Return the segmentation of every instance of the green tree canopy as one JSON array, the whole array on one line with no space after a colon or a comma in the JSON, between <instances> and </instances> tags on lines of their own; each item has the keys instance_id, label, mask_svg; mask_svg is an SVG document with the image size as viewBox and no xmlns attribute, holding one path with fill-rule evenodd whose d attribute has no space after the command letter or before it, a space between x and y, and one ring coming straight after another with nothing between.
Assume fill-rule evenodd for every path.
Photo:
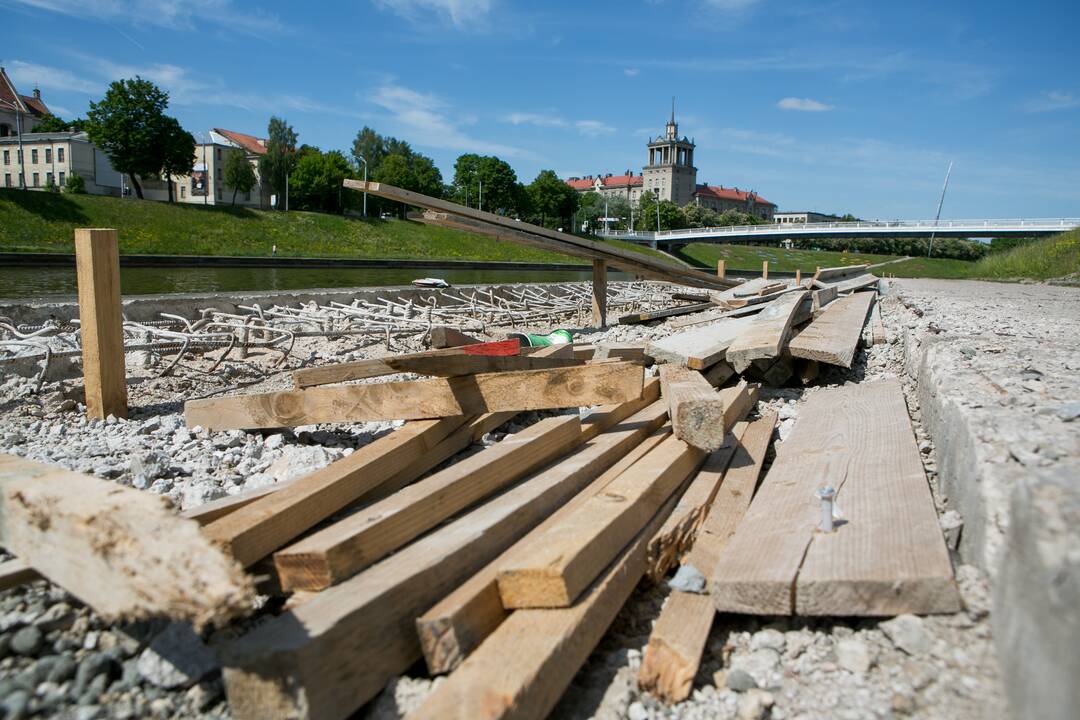
<instances>
[{"instance_id":1,"label":"green tree canopy","mask_svg":"<svg viewBox=\"0 0 1080 720\"><path fill-rule=\"evenodd\" d=\"M284 209L284 196L286 188L286 179L296 166L296 144L299 136L284 119L275 116L270 119L268 127L267 152L259 159L259 174L270 186L278 196L278 209Z\"/></svg>"},{"instance_id":2,"label":"green tree canopy","mask_svg":"<svg viewBox=\"0 0 1080 720\"><path fill-rule=\"evenodd\" d=\"M34 126L32 132L58 132L83 130L87 122L82 119L75 119L70 121L66 121L55 115L47 115Z\"/></svg>"},{"instance_id":3,"label":"green tree canopy","mask_svg":"<svg viewBox=\"0 0 1080 720\"><path fill-rule=\"evenodd\" d=\"M539 224L549 227L566 227L570 225L573 213L577 210L579 203L578 192L561 180L553 170L542 170L528 187L533 217L539 219Z\"/></svg>"},{"instance_id":4,"label":"green tree canopy","mask_svg":"<svg viewBox=\"0 0 1080 720\"><path fill-rule=\"evenodd\" d=\"M408 143L393 137L381 135L366 125L358 132L351 149L351 155L358 170L362 170L361 157L367 162L368 179L374 180L435 197L443 197L445 193L442 175L432 159L414 151ZM377 213L398 207L398 203L369 196L370 212ZM404 213L405 208L401 207L400 212ZM390 166L384 168L388 161Z\"/></svg>"},{"instance_id":5,"label":"green tree canopy","mask_svg":"<svg viewBox=\"0 0 1080 720\"><path fill-rule=\"evenodd\" d=\"M475 154L462 154L455 163L452 196L455 202L479 208L482 199L482 209L502 214L518 215L522 212L521 201L523 194L515 172L509 164L494 156L482 156Z\"/></svg>"},{"instance_id":6,"label":"green tree canopy","mask_svg":"<svg viewBox=\"0 0 1080 720\"><path fill-rule=\"evenodd\" d=\"M173 128L167 121L164 112L168 105L168 95L152 83L137 76L133 79L113 81L100 102L91 102L86 125L86 130L91 140L106 153L115 169L128 175L138 197L143 198L142 188L137 176L158 176L162 172L166 151L164 144Z\"/></svg>"},{"instance_id":7,"label":"green tree canopy","mask_svg":"<svg viewBox=\"0 0 1080 720\"><path fill-rule=\"evenodd\" d=\"M172 175L185 176L191 173L194 161L195 141L191 133L184 130L175 118L165 117L161 125L159 144L162 152L161 171L167 185L169 202L174 201Z\"/></svg>"},{"instance_id":8,"label":"green tree canopy","mask_svg":"<svg viewBox=\"0 0 1080 720\"><path fill-rule=\"evenodd\" d=\"M290 192L298 208L308 210L338 213L342 211L343 193L342 180L354 176L353 168L341 152L335 151L325 153L317 152L304 152L290 179Z\"/></svg>"},{"instance_id":9,"label":"green tree canopy","mask_svg":"<svg viewBox=\"0 0 1080 720\"><path fill-rule=\"evenodd\" d=\"M640 219L635 223L635 230L655 231L657 227L657 206L656 195L650 191L644 192L639 200ZM659 202L659 221L661 230L679 229L687 226L687 221L682 208L670 201L665 200Z\"/></svg>"},{"instance_id":10,"label":"green tree canopy","mask_svg":"<svg viewBox=\"0 0 1080 720\"><path fill-rule=\"evenodd\" d=\"M225 184L233 189L232 205L235 205L237 192L249 193L257 185L257 176L254 167L243 149L236 149L229 152L224 162L224 178Z\"/></svg>"}]
</instances>

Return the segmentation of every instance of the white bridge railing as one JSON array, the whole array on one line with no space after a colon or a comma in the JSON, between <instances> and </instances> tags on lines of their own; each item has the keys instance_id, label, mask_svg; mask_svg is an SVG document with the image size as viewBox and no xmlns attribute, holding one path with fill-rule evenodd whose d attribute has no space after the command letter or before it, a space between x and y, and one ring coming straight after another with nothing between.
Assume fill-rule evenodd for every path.
<instances>
[{"instance_id":1,"label":"white bridge railing","mask_svg":"<svg viewBox=\"0 0 1080 720\"><path fill-rule=\"evenodd\" d=\"M662 231L598 231L597 236L652 242L675 240L683 237L768 236L774 235L793 236L804 234L825 234L864 230L871 234L884 231L911 230L921 234L933 231L969 231L973 233L1018 232L1029 230L1033 232L1060 232L1080 227L1080 218L1057 218L1053 219L996 219L919 221L883 220L843 222L766 224L682 229Z\"/></svg>"}]
</instances>

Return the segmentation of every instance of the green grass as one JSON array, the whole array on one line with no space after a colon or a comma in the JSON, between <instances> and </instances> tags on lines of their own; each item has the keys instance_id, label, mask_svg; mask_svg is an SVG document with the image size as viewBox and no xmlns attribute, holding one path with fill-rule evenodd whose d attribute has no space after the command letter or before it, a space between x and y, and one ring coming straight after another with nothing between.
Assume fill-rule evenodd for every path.
<instances>
[{"instance_id":1,"label":"green grass","mask_svg":"<svg viewBox=\"0 0 1080 720\"><path fill-rule=\"evenodd\" d=\"M0 251L72 253L75 227L109 227L118 229L121 252L128 254L269 256L275 244L279 257L347 257L351 258L498 261L588 264L583 260L464 232L407 221L358 220L318 213L296 212L284 213L218 206L172 204L86 195L73 195L0 189ZM628 243L613 241L609 244L655 257L671 258L662 253Z\"/></svg>"},{"instance_id":2,"label":"green grass","mask_svg":"<svg viewBox=\"0 0 1080 720\"><path fill-rule=\"evenodd\" d=\"M1042 280L1080 273L1080 229L1079 229L1024 244L1007 251L986 256L974 264L974 276L986 279L1009 280L1026 278Z\"/></svg>"},{"instance_id":3,"label":"green grass","mask_svg":"<svg viewBox=\"0 0 1080 720\"><path fill-rule=\"evenodd\" d=\"M768 261L770 270L793 272L800 269L803 273L813 273L817 267L833 267L857 264L874 264L895 259L899 256L827 251L797 250L787 250L779 247L724 244L695 243L687 246L680 253L683 258L696 265L715 269L719 260L725 260L727 269L761 271L763 261Z\"/></svg>"}]
</instances>

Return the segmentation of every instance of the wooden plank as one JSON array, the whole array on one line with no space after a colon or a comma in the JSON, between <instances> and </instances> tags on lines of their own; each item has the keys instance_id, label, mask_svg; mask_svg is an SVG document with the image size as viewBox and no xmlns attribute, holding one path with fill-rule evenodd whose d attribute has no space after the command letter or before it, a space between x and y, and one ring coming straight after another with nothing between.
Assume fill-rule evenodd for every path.
<instances>
[{"instance_id":1,"label":"wooden plank","mask_svg":"<svg viewBox=\"0 0 1080 720\"><path fill-rule=\"evenodd\" d=\"M0 454L0 544L34 570L80 599L107 620L138 620L161 616L190 621L200 626L210 623L219 625L250 610L254 599L253 587L238 565L200 534L198 523L177 517L166 498L160 496L18 457Z\"/></svg>"},{"instance_id":2,"label":"wooden plank","mask_svg":"<svg viewBox=\"0 0 1080 720\"><path fill-rule=\"evenodd\" d=\"M520 540L416 620L417 630L427 666L432 675L451 672L507 618L511 612L503 608L498 590L497 577L498 568L512 560L515 554L528 547L529 534ZM670 436L670 426L664 426L655 431L537 527L530 534L544 532L570 514L587 499L603 488L654 448ZM656 410L663 412L663 403L657 403Z\"/></svg>"},{"instance_id":3,"label":"wooden plank","mask_svg":"<svg viewBox=\"0 0 1080 720\"><path fill-rule=\"evenodd\" d=\"M644 573L646 544L676 503L677 494L673 494L640 532L627 544L576 604L568 608L520 610L514 612L492 634L446 681L436 687L419 707L406 716L407 720L424 720L431 718L469 720L493 720L507 718L540 720L547 717L622 608Z\"/></svg>"},{"instance_id":4,"label":"wooden plank","mask_svg":"<svg viewBox=\"0 0 1080 720\"><path fill-rule=\"evenodd\" d=\"M724 425L725 404L712 385L698 372L675 364L662 364L660 368L662 392L667 401L674 435L692 446L711 453L725 443L727 431Z\"/></svg>"},{"instance_id":5,"label":"wooden plank","mask_svg":"<svg viewBox=\"0 0 1080 720\"><path fill-rule=\"evenodd\" d=\"M818 267L813 278L815 281L824 282L834 282L864 274L868 269L870 265L864 264L859 265L851 265L828 268L822 268Z\"/></svg>"},{"instance_id":6,"label":"wooden plank","mask_svg":"<svg viewBox=\"0 0 1080 720\"><path fill-rule=\"evenodd\" d=\"M602 365L485 374L470 376L409 381L314 387L306 389L188 401L185 405L185 417L189 426L199 425L210 430L278 427L335 422L353 422L384 419L425 419L510 410L521 411L617 403L640 397L644 367L634 363L611 363Z\"/></svg>"},{"instance_id":7,"label":"wooden plank","mask_svg":"<svg viewBox=\"0 0 1080 720\"><path fill-rule=\"evenodd\" d=\"M723 310L719 305L714 312L700 317L685 318L680 320L673 320L667 325L674 330L677 330L693 326L714 322L721 319L739 317L759 313L763 308L759 305L753 305L731 310Z\"/></svg>"},{"instance_id":8,"label":"wooden plank","mask_svg":"<svg viewBox=\"0 0 1080 720\"><path fill-rule=\"evenodd\" d=\"M545 242L552 248L572 248L580 252L588 252L591 259L606 260L609 265L626 268L633 273L638 268L643 268L655 274L665 276L683 284L696 284L702 287L727 287L727 283L706 273L681 266L660 261L649 256L620 249L613 246L523 222L516 219L463 206L455 203L380 183L345 179L342 186L350 189L370 193L410 205L457 216L456 222L468 221L511 233L508 238L518 234L530 235L537 242Z\"/></svg>"},{"instance_id":9,"label":"wooden plank","mask_svg":"<svg viewBox=\"0 0 1080 720\"><path fill-rule=\"evenodd\" d=\"M830 303L818 318L813 321L789 342L788 349L792 356L850 368L853 362L867 314L874 297L872 293L855 293Z\"/></svg>"},{"instance_id":10,"label":"wooden plank","mask_svg":"<svg viewBox=\"0 0 1080 720\"><path fill-rule=\"evenodd\" d=\"M436 530L343 583L319 593L295 609L272 618L224 650L225 682L231 711L237 720L260 720L271 717L334 719L346 718L381 691L391 677L405 672L421 655L414 619L472 574L476 572L557 509L660 426L666 416L666 406L654 403L655 407L639 413L501 495Z\"/></svg>"},{"instance_id":11,"label":"wooden plank","mask_svg":"<svg viewBox=\"0 0 1080 720\"><path fill-rule=\"evenodd\" d=\"M436 326L431 329L430 336L431 346L436 349L442 349L482 343L483 341L463 333L455 328L446 326Z\"/></svg>"},{"instance_id":12,"label":"wooden plank","mask_svg":"<svg viewBox=\"0 0 1080 720\"><path fill-rule=\"evenodd\" d=\"M607 271L605 262L601 260L592 260L592 323L594 327L601 328L607 326Z\"/></svg>"},{"instance_id":13,"label":"wooden plank","mask_svg":"<svg viewBox=\"0 0 1080 720\"><path fill-rule=\"evenodd\" d=\"M669 703L680 702L689 696L716 611L709 595L673 590L668 597L650 635L638 677L639 686ZM742 436L690 551L687 562L711 579L710 573L731 536L735 532L751 501L776 422L776 414L768 410L759 419L749 424Z\"/></svg>"},{"instance_id":14,"label":"wooden plank","mask_svg":"<svg viewBox=\"0 0 1080 720\"><path fill-rule=\"evenodd\" d=\"M719 260L717 266L717 276L722 279L725 277L726 271L726 260Z\"/></svg>"},{"instance_id":15,"label":"wooden plank","mask_svg":"<svg viewBox=\"0 0 1080 720\"><path fill-rule=\"evenodd\" d=\"M496 357L519 356L520 340L510 340L434 350L403 355L390 356L302 369L292 373L295 387L302 388L388 375L403 372L414 372L444 375L453 373L431 372L438 364L423 365L422 360L438 360L461 355L485 357Z\"/></svg>"},{"instance_id":16,"label":"wooden plank","mask_svg":"<svg viewBox=\"0 0 1080 720\"><path fill-rule=\"evenodd\" d=\"M206 536L223 546L245 567L261 559L326 518L377 489L381 484L393 478L400 469L432 450L442 440L466 421L465 417L456 417L409 423L357 450L352 454L300 479L286 487L208 524L204 529Z\"/></svg>"},{"instance_id":17,"label":"wooden plank","mask_svg":"<svg viewBox=\"0 0 1080 720\"><path fill-rule=\"evenodd\" d=\"M716 363L706 370L702 371L703 377L714 387L719 387L722 385L735 374L734 368L724 360Z\"/></svg>"},{"instance_id":18,"label":"wooden plank","mask_svg":"<svg viewBox=\"0 0 1080 720\"><path fill-rule=\"evenodd\" d=\"M763 261L762 268L762 279L767 280L768 278L768 272L769 262L767 261Z\"/></svg>"},{"instance_id":19,"label":"wooden plank","mask_svg":"<svg viewBox=\"0 0 1080 720\"><path fill-rule=\"evenodd\" d=\"M837 298L838 294L837 290L835 286L831 286L820 290L815 290L811 293L812 301L812 311L815 315L824 310L825 306L832 302Z\"/></svg>"},{"instance_id":20,"label":"wooden plank","mask_svg":"<svg viewBox=\"0 0 1080 720\"><path fill-rule=\"evenodd\" d=\"M871 287L876 287L880 279L873 275L865 274L846 280L840 282L835 284L838 293L842 294L852 292Z\"/></svg>"},{"instance_id":21,"label":"wooden plank","mask_svg":"<svg viewBox=\"0 0 1080 720\"><path fill-rule=\"evenodd\" d=\"M14 558L7 561L0 563L0 592L31 582L44 579L39 572L34 569L18 558Z\"/></svg>"},{"instance_id":22,"label":"wooden plank","mask_svg":"<svg viewBox=\"0 0 1080 720\"><path fill-rule=\"evenodd\" d=\"M709 293L705 292L698 293L686 292L673 292L670 296L672 300L693 303L698 303L711 302L711 297Z\"/></svg>"},{"instance_id":23,"label":"wooden plank","mask_svg":"<svg viewBox=\"0 0 1080 720\"><path fill-rule=\"evenodd\" d=\"M807 293L801 289L780 295L774 300L759 314L754 317L747 330L731 342L726 352L726 359L739 373L743 372L754 359L778 357L785 346L795 317Z\"/></svg>"},{"instance_id":24,"label":"wooden plank","mask_svg":"<svg viewBox=\"0 0 1080 720\"><path fill-rule=\"evenodd\" d=\"M719 558L709 590L719 611L783 616L795 612L849 615L950 612L959 607L947 551L939 528L898 381L888 380L817 391L808 399L744 519ZM821 511L813 493L825 484L834 487L847 521L827 536L816 531ZM799 597L800 587L808 594L805 600Z\"/></svg>"},{"instance_id":25,"label":"wooden plank","mask_svg":"<svg viewBox=\"0 0 1080 720\"><path fill-rule=\"evenodd\" d=\"M613 560L621 548L641 529L688 476L696 470L705 457L703 452L673 437L642 459L562 521L534 538L526 552L498 572L498 584L503 606L507 608L541 608L566 607L573 603Z\"/></svg>"},{"instance_id":26,"label":"wooden plank","mask_svg":"<svg viewBox=\"0 0 1080 720\"><path fill-rule=\"evenodd\" d=\"M505 487L581 443L582 429L578 415L547 418L400 491L312 534L275 553L274 562L283 590L323 590L354 575L448 518Z\"/></svg>"},{"instance_id":27,"label":"wooden plank","mask_svg":"<svg viewBox=\"0 0 1080 720\"><path fill-rule=\"evenodd\" d=\"M709 310L715 307L712 302L683 305L649 312L636 313L632 313L621 316L618 321L621 325L631 324L635 324L684 315Z\"/></svg>"},{"instance_id":28,"label":"wooden plank","mask_svg":"<svg viewBox=\"0 0 1080 720\"><path fill-rule=\"evenodd\" d=\"M125 419L128 414L126 386L126 372L123 339L118 242L116 229L75 229L76 264L85 396L88 417L102 419L110 415Z\"/></svg>"},{"instance_id":29,"label":"wooden plank","mask_svg":"<svg viewBox=\"0 0 1080 720\"><path fill-rule=\"evenodd\" d=\"M875 302L872 309L870 321L871 331L871 341L873 345L882 344L888 342L886 331L882 320L880 306L880 302Z\"/></svg>"},{"instance_id":30,"label":"wooden plank","mask_svg":"<svg viewBox=\"0 0 1080 720\"><path fill-rule=\"evenodd\" d=\"M646 354L657 361L681 364L694 369L703 370L724 359L731 343L749 329L755 321L753 317L726 318L703 327L684 331L650 342L646 346Z\"/></svg>"}]
</instances>

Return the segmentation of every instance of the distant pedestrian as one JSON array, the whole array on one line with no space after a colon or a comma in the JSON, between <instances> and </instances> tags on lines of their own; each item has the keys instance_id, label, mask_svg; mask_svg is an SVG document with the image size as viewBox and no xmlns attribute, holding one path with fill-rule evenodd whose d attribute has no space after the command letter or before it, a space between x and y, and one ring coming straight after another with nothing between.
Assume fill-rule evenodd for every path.
<instances>
[{"instance_id":1,"label":"distant pedestrian","mask_svg":"<svg viewBox=\"0 0 1080 720\"><path fill-rule=\"evenodd\" d=\"M276 257L277 252L277 248L276 244L273 244L272 249L272 257Z\"/></svg>"}]
</instances>

